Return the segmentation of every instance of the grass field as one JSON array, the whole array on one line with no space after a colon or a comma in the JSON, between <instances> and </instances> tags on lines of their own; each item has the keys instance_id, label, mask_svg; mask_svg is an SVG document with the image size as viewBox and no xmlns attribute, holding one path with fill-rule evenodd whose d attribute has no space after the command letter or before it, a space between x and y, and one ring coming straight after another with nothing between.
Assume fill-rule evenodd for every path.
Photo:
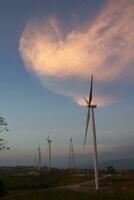
<instances>
[{"instance_id":1,"label":"grass field","mask_svg":"<svg viewBox=\"0 0 134 200\"><path fill-rule=\"evenodd\" d=\"M4 198L2 199L7 200L75 200L73 199L82 200L90 200L88 199L95 200L133 200L134 198L134 192L129 192L119 191L100 193L90 193L76 192L67 190L45 191L47 192L40 190L42 191L30 190L32 191L27 191L23 190L25 191L17 191L11 192Z\"/></svg>"},{"instance_id":2,"label":"grass field","mask_svg":"<svg viewBox=\"0 0 134 200\"><path fill-rule=\"evenodd\" d=\"M65 171L58 172L53 172L50 174L46 174L38 176L27 176L29 175L21 176L17 176L13 174L1 174L1 179L4 183L6 188L6 193L5 197L1 198L4 200L35 200L75 200L77 197L77 200L89 200L87 199L96 200L134 200L134 172L124 173L123 174L119 173L116 174L112 177L110 177L106 180L101 181L101 187L109 186L107 190L101 190L97 192L94 191L90 192L81 192L58 188L60 186L83 182L93 178L92 177L88 177L84 170L83 174L86 176L80 176L78 172L78 174Z\"/></svg>"},{"instance_id":3,"label":"grass field","mask_svg":"<svg viewBox=\"0 0 134 200\"><path fill-rule=\"evenodd\" d=\"M87 181L93 178L92 176L88 177L84 171L83 176L77 176L77 173L65 171L53 171L55 172L48 173L44 173L36 176L36 175L21 175L17 173L7 174L1 174L0 177L1 180L4 184L6 189L9 190L13 190L38 189L46 189L54 187L62 186L72 184L78 183L82 182Z\"/></svg>"}]
</instances>

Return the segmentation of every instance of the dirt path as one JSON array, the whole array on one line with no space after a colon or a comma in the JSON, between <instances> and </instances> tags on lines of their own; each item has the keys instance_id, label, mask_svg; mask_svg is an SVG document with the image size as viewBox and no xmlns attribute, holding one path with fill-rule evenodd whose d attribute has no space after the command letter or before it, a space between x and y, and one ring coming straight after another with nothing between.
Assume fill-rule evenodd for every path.
<instances>
[{"instance_id":1,"label":"dirt path","mask_svg":"<svg viewBox=\"0 0 134 200\"><path fill-rule=\"evenodd\" d=\"M94 180L89 180L91 181L76 184L64 186L61 188L66 188L71 190L78 191L88 192L93 191L95 187L94 184ZM106 175L102 177L98 180L103 180L108 178L114 175ZM103 188L101 189L105 189L107 188Z\"/></svg>"},{"instance_id":2,"label":"dirt path","mask_svg":"<svg viewBox=\"0 0 134 200\"><path fill-rule=\"evenodd\" d=\"M67 189L75 191L80 191L87 192L94 191L95 186L94 185L94 180L89 180L91 181L85 181L87 182L80 183L69 185L61 186L53 188L46 189L45 191L57 190L62 189ZM103 180L108 178L114 175L106 175L102 177L98 180Z\"/></svg>"}]
</instances>

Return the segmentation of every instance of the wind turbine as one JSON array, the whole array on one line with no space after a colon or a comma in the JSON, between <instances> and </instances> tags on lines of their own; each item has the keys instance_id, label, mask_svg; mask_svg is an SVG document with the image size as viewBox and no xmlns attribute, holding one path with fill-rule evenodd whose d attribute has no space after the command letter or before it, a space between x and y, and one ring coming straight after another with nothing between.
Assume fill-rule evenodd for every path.
<instances>
[{"instance_id":1,"label":"wind turbine","mask_svg":"<svg viewBox=\"0 0 134 200\"><path fill-rule=\"evenodd\" d=\"M70 170L75 169L76 165L75 167L75 156L73 146L72 138L70 138L70 142L69 155L69 160L68 158L69 165L69 169L72 169Z\"/></svg>"},{"instance_id":2,"label":"wind turbine","mask_svg":"<svg viewBox=\"0 0 134 200\"><path fill-rule=\"evenodd\" d=\"M36 153L33 160L33 167L35 171L37 168L37 164L36 160L37 162Z\"/></svg>"},{"instance_id":3,"label":"wind turbine","mask_svg":"<svg viewBox=\"0 0 134 200\"><path fill-rule=\"evenodd\" d=\"M38 169L40 172L42 162L41 151L41 149L38 145Z\"/></svg>"},{"instance_id":4,"label":"wind turbine","mask_svg":"<svg viewBox=\"0 0 134 200\"><path fill-rule=\"evenodd\" d=\"M51 170L51 147L52 139L51 141L49 135L47 139L46 137L47 143L48 141L49 151L49 173Z\"/></svg>"},{"instance_id":5,"label":"wind turbine","mask_svg":"<svg viewBox=\"0 0 134 200\"><path fill-rule=\"evenodd\" d=\"M91 104L92 100L92 96L93 84L93 74L91 77L91 83L90 87L89 98L88 100L84 97L85 100L87 105L88 110L87 115L86 127L85 131L84 146L86 145L87 138L87 134L89 125L90 117L90 113L91 111L92 119L92 123L93 137L93 141L94 157L94 165L95 181L95 189L98 190L99 188L99 184L98 169L98 163L97 148L96 133L95 121L94 110L97 106L98 105L95 105Z\"/></svg>"}]
</instances>

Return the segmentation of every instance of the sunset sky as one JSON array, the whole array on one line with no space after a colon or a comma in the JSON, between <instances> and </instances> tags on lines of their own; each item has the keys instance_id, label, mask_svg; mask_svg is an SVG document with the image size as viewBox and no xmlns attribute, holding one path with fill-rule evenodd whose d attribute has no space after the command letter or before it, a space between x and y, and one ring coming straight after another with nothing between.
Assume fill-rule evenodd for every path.
<instances>
[{"instance_id":1,"label":"sunset sky","mask_svg":"<svg viewBox=\"0 0 134 200\"><path fill-rule=\"evenodd\" d=\"M133 154L134 150L134 125L133 121L134 117L134 0L46 0L0 0L0 110L1 116L5 117L9 125L10 132L1 133L1 137L5 137L8 140L11 150L7 152L1 152L0 164L5 165L14 165L33 164L33 160L39 144L42 149L43 164L47 164L47 143L45 140L49 133L52 139L53 165L59 167L67 166L69 146L69 138L73 138L74 147L76 155L77 164L81 166L87 165L92 158L92 131L90 126L88 138L88 144L86 149L83 148L83 142L86 114L86 108L83 100L83 96L87 97L89 91L90 83L89 79L92 73L94 74L94 96L93 100L99 107L95 110L99 159L100 161L113 159L128 158L134 158Z\"/></svg>"}]
</instances>

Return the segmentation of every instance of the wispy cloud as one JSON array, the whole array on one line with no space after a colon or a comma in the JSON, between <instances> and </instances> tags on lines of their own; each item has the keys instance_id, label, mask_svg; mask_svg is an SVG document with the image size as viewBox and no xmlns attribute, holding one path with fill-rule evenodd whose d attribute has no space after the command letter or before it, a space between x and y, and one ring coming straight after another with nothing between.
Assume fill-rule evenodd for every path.
<instances>
[{"instance_id":1,"label":"wispy cloud","mask_svg":"<svg viewBox=\"0 0 134 200\"><path fill-rule=\"evenodd\" d=\"M80 27L77 27L65 36L63 33L60 21L54 18L47 20L33 22L29 22L26 26L21 36L19 44L19 48L21 56L23 59L28 70L31 70L35 72L46 87L58 93L72 97L78 104L83 104L82 96L86 96L88 92L89 75L93 73L95 77L96 85L94 101L100 105L106 105L118 100L124 95L128 94L128 90L125 91L125 87L134 81L134 36L134 1L130 0L120 0L118 1L112 0L107 3L93 23L86 24L84 30Z\"/></svg>"}]
</instances>

